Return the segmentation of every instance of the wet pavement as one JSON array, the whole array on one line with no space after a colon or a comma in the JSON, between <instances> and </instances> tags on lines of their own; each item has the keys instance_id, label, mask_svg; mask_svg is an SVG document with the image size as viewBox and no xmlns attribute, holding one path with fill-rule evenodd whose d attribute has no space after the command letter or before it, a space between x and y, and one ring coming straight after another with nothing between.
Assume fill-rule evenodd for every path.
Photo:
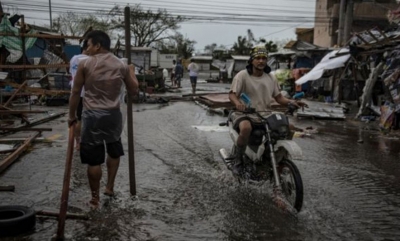
<instances>
[{"instance_id":1,"label":"wet pavement","mask_svg":"<svg viewBox=\"0 0 400 241\"><path fill-rule=\"evenodd\" d=\"M217 126L226 118L207 111L193 102L171 102L165 105L151 104L134 105L134 126L137 196L132 198L129 191L127 132L122 133L126 154L122 159L116 182L116 198L101 196L102 206L99 211L90 211L86 204L90 196L85 167L80 162L78 154L74 155L69 202L69 213L89 212L90 221L66 220L65 233L68 240L183 240L361 240L398 240L400 236L400 168L399 139L394 136L383 136L378 132L364 129L364 124L349 120L345 121L299 119L291 119L296 126L303 128L311 126L318 130L317 134L295 140L303 150L304 160L296 162L303 179L304 189L304 203L301 212L294 216L283 212L272 204L269 187L239 186L226 169L219 156L218 149L223 148L231 149L231 141L227 130ZM0 185L15 185L15 193L0 192L1 205L15 204L28 206L38 210L56 211L59 207L67 142L66 116L46 124L53 127L53 132L43 134L55 140L50 143L36 143L31 150L0 176ZM50 218L38 218L35 231L18 237L3 240L49 240L57 231L57 220ZM198 83L201 90L225 91L228 84L208 84ZM183 93L189 93L189 84L187 80L183 85ZM105 174L101 183L105 186Z\"/></svg>"}]
</instances>

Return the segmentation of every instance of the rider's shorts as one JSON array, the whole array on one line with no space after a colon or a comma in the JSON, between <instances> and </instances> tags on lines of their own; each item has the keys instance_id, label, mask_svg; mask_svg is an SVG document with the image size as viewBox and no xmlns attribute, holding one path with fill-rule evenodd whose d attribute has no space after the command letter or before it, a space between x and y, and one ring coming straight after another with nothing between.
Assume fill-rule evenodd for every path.
<instances>
[{"instance_id":1,"label":"rider's shorts","mask_svg":"<svg viewBox=\"0 0 400 241\"><path fill-rule=\"evenodd\" d=\"M234 112L233 114L232 112L231 119L233 124L233 128L236 129L239 127L240 122L244 120L248 120L252 123L261 123L261 120L259 116L255 114L246 114L242 112ZM262 112L262 114L260 113L263 117L266 117L273 113L272 112L266 111L267 112Z\"/></svg>"}]
</instances>

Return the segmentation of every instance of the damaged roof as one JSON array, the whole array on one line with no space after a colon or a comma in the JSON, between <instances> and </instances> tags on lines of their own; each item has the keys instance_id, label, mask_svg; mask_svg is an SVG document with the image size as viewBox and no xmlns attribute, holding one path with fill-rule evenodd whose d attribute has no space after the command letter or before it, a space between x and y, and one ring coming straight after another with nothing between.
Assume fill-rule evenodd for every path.
<instances>
[{"instance_id":1,"label":"damaged roof","mask_svg":"<svg viewBox=\"0 0 400 241\"><path fill-rule=\"evenodd\" d=\"M292 40L294 41L289 41L284 47L284 49L290 49L294 51L312 51L327 50L327 48L321 47L301 40Z\"/></svg>"}]
</instances>

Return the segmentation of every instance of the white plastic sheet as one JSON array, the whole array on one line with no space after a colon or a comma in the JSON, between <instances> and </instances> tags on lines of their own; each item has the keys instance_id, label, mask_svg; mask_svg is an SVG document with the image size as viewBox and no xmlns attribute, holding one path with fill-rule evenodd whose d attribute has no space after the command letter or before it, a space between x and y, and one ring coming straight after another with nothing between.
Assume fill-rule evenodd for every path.
<instances>
[{"instance_id":1,"label":"white plastic sheet","mask_svg":"<svg viewBox=\"0 0 400 241\"><path fill-rule=\"evenodd\" d=\"M335 50L329 53L322 59L320 63L319 63L309 72L296 81L296 85L300 85L305 83L309 81L317 80L317 79L321 78L325 70L335 69L338 68L343 67L350 57L350 53L339 57L336 57L336 54L340 54L349 53L349 50L346 48L344 48L339 50ZM333 57L335 57L335 58L330 58Z\"/></svg>"}]
</instances>

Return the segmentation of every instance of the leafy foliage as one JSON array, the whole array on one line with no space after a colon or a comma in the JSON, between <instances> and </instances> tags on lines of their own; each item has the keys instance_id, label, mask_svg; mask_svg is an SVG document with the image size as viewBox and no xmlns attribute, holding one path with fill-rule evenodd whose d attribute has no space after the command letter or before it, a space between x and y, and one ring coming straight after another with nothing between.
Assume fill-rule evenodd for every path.
<instances>
[{"instance_id":1,"label":"leafy foliage","mask_svg":"<svg viewBox=\"0 0 400 241\"><path fill-rule=\"evenodd\" d=\"M130 9L131 14L130 21L133 45L136 46L150 46L151 44L159 42L172 37L179 28L179 23L183 22L185 19L180 16L173 16L168 13L165 9L158 9L155 13L151 10L143 10L140 5L136 5ZM124 29L125 27L123 20L113 18L112 22L113 28L118 29ZM124 13L123 9L116 5L110 12L111 15L119 16Z\"/></svg>"},{"instance_id":2,"label":"leafy foliage","mask_svg":"<svg viewBox=\"0 0 400 241\"><path fill-rule=\"evenodd\" d=\"M53 21L53 29L66 35L77 36L81 36L91 27L97 30L101 30L111 34L112 30L109 27L110 19L109 21L108 17L102 14L94 15L96 14L89 14L84 16L68 11L70 12L63 13L57 16ZM104 18L100 18L97 16L104 16Z\"/></svg>"}]
</instances>

